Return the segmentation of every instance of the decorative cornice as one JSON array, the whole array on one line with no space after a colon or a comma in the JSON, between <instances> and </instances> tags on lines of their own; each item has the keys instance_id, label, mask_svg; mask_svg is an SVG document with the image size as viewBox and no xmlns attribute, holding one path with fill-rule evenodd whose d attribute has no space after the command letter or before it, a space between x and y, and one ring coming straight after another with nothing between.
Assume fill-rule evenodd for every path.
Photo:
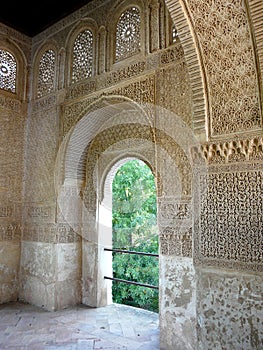
<instances>
[{"instance_id":1,"label":"decorative cornice","mask_svg":"<svg viewBox=\"0 0 263 350\"><path fill-rule=\"evenodd\" d=\"M215 143L206 143L199 146L195 147L191 150L193 162L197 164L204 161L207 165L214 164L224 164L237 162L252 161L263 161L263 137L255 137L250 139L244 139L228 141L221 142Z\"/></svg>"}]
</instances>

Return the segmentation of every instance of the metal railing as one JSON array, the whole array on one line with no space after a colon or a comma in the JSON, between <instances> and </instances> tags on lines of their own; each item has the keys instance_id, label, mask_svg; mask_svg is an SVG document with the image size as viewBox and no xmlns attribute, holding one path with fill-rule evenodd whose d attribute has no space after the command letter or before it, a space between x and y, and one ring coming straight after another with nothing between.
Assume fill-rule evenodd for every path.
<instances>
[{"instance_id":1,"label":"metal railing","mask_svg":"<svg viewBox=\"0 0 263 350\"><path fill-rule=\"evenodd\" d=\"M114 277L104 276L104 279L112 280L112 281L129 284L135 285L158 290L159 288L158 286L132 281L116 278ZM159 258L159 256L158 254L142 252L131 251L127 250L117 249L104 248L104 251L109 251L115 253L134 254L134 255L149 256Z\"/></svg>"}]
</instances>

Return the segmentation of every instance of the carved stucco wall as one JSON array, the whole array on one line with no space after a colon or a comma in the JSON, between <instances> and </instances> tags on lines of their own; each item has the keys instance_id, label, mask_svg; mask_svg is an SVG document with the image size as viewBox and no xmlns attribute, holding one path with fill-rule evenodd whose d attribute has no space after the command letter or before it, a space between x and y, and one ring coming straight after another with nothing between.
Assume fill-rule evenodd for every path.
<instances>
[{"instance_id":1,"label":"carved stucco wall","mask_svg":"<svg viewBox=\"0 0 263 350\"><path fill-rule=\"evenodd\" d=\"M30 56L30 47L31 43L29 39L5 27L0 25L0 35L1 49L6 50L12 54L16 62L16 71L20 78L16 85L16 93L12 92L0 90L0 302L6 302L10 300L16 300L19 294L19 280L20 258L22 227L22 204L23 180L24 138L26 124L27 104L25 100L26 92L26 75L27 63Z\"/></svg>"},{"instance_id":2,"label":"carved stucco wall","mask_svg":"<svg viewBox=\"0 0 263 350\"><path fill-rule=\"evenodd\" d=\"M200 170L196 169L196 177L197 185L194 210L195 216L195 225L194 229L195 243L194 259L196 268L198 265L197 284L198 347L202 349L219 348L261 348L263 336L260 324L262 320L262 307L256 302L263 299L260 290L262 283L262 114L261 110L262 106L262 2L256 1L227 3L218 1L181 1L176 4L172 1L166 1L175 21L181 18L188 18L196 43L196 57L199 61L205 84L208 112L207 116L208 138L220 138L222 142L202 144L201 151L207 163L207 167ZM184 37L188 32L181 24L182 34L181 38L182 46L189 46ZM192 60L194 56L185 51L186 61ZM214 311L211 305L216 305ZM251 284L256 293L250 288ZM242 57L247 58L241 62ZM242 270L247 272L236 272ZM217 108L218 103L222 104Z\"/></svg>"},{"instance_id":3,"label":"carved stucco wall","mask_svg":"<svg viewBox=\"0 0 263 350\"><path fill-rule=\"evenodd\" d=\"M198 149L194 149L193 154L196 164L195 170L196 192L194 207L194 229L195 233L194 252L194 261L197 272L197 303L199 348L209 349L213 346L217 348L243 348L254 349L261 348L263 339L261 323L263 315L262 308L262 251L263 245L262 234L263 230L262 211L262 137L204 144ZM200 157L206 162L206 167L197 165ZM216 306L212 311L212 305Z\"/></svg>"},{"instance_id":4,"label":"carved stucco wall","mask_svg":"<svg viewBox=\"0 0 263 350\"><path fill-rule=\"evenodd\" d=\"M191 98L187 68L184 61L183 52L179 43L166 48L159 50L155 53L146 55L142 54L123 64L109 66L108 49L112 44L105 42L105 56L100 58L100 75L95 75L77 84L70 85L70 67L71 57L70 52L71 38L87 24L97 29L104 21L89 5L86 14L96 19L82 21L82 25L76 24L74 15L68 18L68 25L62 24L59 30L47 31L49 39L42 42L41 35L33 39L33 56L31 90L32 99L27 129L26 170L26 179L23 212L23 233L21 263L21 283L20 298L49 309L55 309L81 300L81 252L80 245L82 230L76 225L70 226L65 215L63 203L67 203L67 210L75 210L80 190L69 183L65 183L58 201L56 202L57 189L54 182L56 169L61 167L57 151L62 149L67 143L71 128L86 114L100 107L95 103L103 96L123 96L137 103L148 103L160 105L181 116L182 120L191 128L192 119ZM37 99L39 86L38 79L38 63L42 54L49 49L55 50L56 66L54 92ZM167 85L172 87L177 103L173 102L169 97ZM69 266L69 275L60 270L60 266L64 266L66 272ZM66 249L67 254L61 254L61 248ZM72 172L77 171L73 164ZM111 69L106 72L104 66ZM95 117L92 123L98 123ZM77 141L77 148L81 146ZM188 177L180 176L184 180ZM191 234L187 239L191 241ZM42 88L44 95L46 90ZM69 285L72 292L69 293ZM75 163L78 169L79 164Z\"/></svg>"},{"instance_id":5,"label":"carved stucco wall","mask_svg":"<svg viewBox=\"0 0 263 350\"><path fill-rule=\"evenodd\" d=\"M223 1L181 1L167 0L166 2L179 33L180 42L166 49L162 39L155 48L149 33L145 37L145 53L122 64L113 64L111 43L105 32L110 23L105 23L103 12L96 10L104 1L95 1L40 34L31 40L1 25L1 44L5 49L8 35L14 42L13 52L17 54L20 46L22 61L29 61L33 57L29 93L32 98L28 115L26 151L23 143L26 117L25 88L18 97L1 93L1 129L4 152L1 156L1 226L1 250L7 253L0 256L4 269L1 274L1 302L21 298L50 310L81 301L81 236L83 232L75 221L79 214L74 212L72 226L66 219L63 202L73 203L71 208L81 208L80 197L88 175L85 171L87 163L87 144L81 144L72 131L89 117L91 140L102 131L93 127L99 121L93 112L101 108L97 101L113 99L119 95L148 109L150 126L162 130L172 130L172 137L177 140L179 119L171 119L174 115L182 121L187 130L192 130L201 144L192 150L193 170L193 210L190 196L185 195L178 200L174 185L173 158L158 148L155 154L155 168L159 178L159 208L161 268L161 277L164 282L160 302L161 347L165 349L187 349L236 348L257 349L263 347L262 322L262 134L262 86L263 48L262 25L263 4L259 1L233 1L227 4ZM99 43L96 49L99 57L94 76L75 85L70 85L70 40L85 21L84 17L96 20ZM51 47L56 51L56 80L53 94L36 99L37 62L41 51ZM121 140L109 134L108 148L103 150L103 156ZM121 2L105 3L105 11L121 9ZM70 150L78 159L67 168ZM66 180L60 198L57 191L66 175ZM181 146L185 151L190 145L181 138ZM119 151L131 147L125 140ZM85 255L97 253L88 246ZM152 28L158 24L157 16L153 16ZM23 168L25 184L22 204ZM149 8L156 12L158 8L153 3ZM90 270L92 277L96 279L91 265ZM161 107L157 112L151 105ZM25 79L26 69L20 72ZM149 24L145 15L145 28ZM106 162L101 169L108 169Z\"/></svg>"}]
</instances>

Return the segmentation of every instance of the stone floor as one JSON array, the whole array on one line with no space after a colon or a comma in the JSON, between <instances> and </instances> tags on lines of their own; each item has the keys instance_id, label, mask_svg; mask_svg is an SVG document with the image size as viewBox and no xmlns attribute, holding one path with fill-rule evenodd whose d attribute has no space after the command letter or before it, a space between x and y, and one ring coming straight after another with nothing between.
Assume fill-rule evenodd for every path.
<instances>
[{"instance_id":1,"label":"stone floor","mask_svg":"<svg viewBox=\"0 0 263 350\"><path fill-rule=\"evenodd\" d=\"M143 310L123 305L113 304L106 307L94 309L86 307L82 305L55 312L48 312L28 304L18 303L7 303L0 306L0 349L39 350L45 349L54 350L82 350L101 349L114 350L121 349L132 350L136 349L145 350L154 350L159 349L159 341L158 314Z\"/></svg>"}]
</instances>

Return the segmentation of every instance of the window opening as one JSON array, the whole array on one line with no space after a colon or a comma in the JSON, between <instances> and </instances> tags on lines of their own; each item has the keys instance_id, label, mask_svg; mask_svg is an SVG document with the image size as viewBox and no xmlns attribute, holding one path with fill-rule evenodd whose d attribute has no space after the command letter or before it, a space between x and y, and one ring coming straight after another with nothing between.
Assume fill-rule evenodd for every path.
<instances>
[{"instance_id":1,"label":"window opening","mask_svg":"<svg viewBox=\"0 0 263 350\"><path fill-rule=\"evenodd\" d=\"M0 89L1 89L15 93L16 91L16 84L17 68L17 64L14 56L9 52L4 50L0 50L0 78L1 76L0 83Z\"/></svg>"},{"instance_id":2,"label":"window opening","mask_svg":"<svg viewBox=\"0 0 263 350\"><path fill-rule=\"evenodd\" d=\"M140 51L141 41L141 24L140 13L139 9L135 7L131 7L121 14L117 24L116 31L116 44L115 57L116 61L122 60L135 54Z\"/></svg>"},{"instance_id":3,"label":"window opening","mask_svg":"<svg viewBox=\"0 0 263 350\"><path fill-rule=\"evenodd\" d=\"M149 167L142 160L134 159L127 162L119 168L114 178L112 186L112 249L104 248L108 251L112 251L113 259L112 257L113 277L104 276L107 279L113 280L112 289L113 302L124 304L158 312L159 296L158 290L159 278L158 243L158 235L156 215L156 190L154 177Z\"/></svg>"},{"instance_id":4,"label":"window opening","mask_svg":"<svg viewBox=\"0 0 263 350\"><path fill-rule=\"evenodd\" d=\"M75 41L73 49L73 53L72 74L72 83L75 83L79 81L92 76L93 54L93 33L89 30L85 30L78 35Z\"/></svg>"},{"instance_id":5,"label":"window opening","mask_svg":"<svg viewBox=\"0 0 263 350\"><path fill-rule=\"evenodd\" d=\"M37 88L37 97L39 98L53 92L54 91L55 81L55 59L56 61L55 53L54 51L50 49L45 52L42 56L39 63L38 85Z\"/></svg>"}]
</instances>

